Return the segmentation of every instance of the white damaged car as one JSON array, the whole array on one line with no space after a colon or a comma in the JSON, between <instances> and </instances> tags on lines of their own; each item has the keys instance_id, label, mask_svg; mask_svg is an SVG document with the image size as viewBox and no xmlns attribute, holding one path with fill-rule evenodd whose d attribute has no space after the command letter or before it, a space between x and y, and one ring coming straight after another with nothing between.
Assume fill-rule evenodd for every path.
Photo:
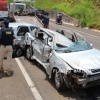
<instances>
[{"instance_id":1,"label":"white damaged car","mask_svg":"<svg viewBox=\"0 0 100 100\"><path fill-rule=\"evenodd\" d=\"M55 81L55 85L58 91L62 91L63 89L70 88L74 88L72 89L79 88L84 88L91 87L96 85L100 85L100 51L92 47L92 45L88 43L86 39L82 36L79 34L74 32L68 31L65 32L66 37L61 34L54 31L42 28L38 29L37 28L34 32L34 36L31 36L30 33L26 33L25 37L26 47L26 52L27 58L36 60L39 63L44 67L46 71L49 76L49 78L53 78Z\"/></svg>"},{"instance_id":2,"label":"white damaged car","mask_svg":"<svg viewBox=\"0 0 100 100\"><path fill-rule=\"evenodd\" d=\"M9 23L9 27L13 27L12 28L14 32L14 35L15 39L13 47L13 52L15 56L16 57L20 57L25 51L24 45L25 35L27 32L30 32L31 35L32 31L34 31L35 28L38 28L38 26L33 24L22 22L12 22L14 23Z\"/></svg>"}]
</instances>

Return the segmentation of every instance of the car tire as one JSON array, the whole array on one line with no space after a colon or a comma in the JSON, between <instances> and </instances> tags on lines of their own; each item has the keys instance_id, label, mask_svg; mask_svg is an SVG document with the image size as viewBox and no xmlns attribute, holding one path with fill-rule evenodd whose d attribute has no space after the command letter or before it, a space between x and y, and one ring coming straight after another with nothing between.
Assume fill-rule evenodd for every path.
<instances>
[{"instance_id":1,"label":"car tire","mask_svg":"<svg viewBox=\"0 0 100 100\"><path fill-rule=\"evenodd\" d=\"M30 46L26 48L26 58L29 60L31 60L32 54L33 54L32 49Z\"/></svg>"},{"instance_id":2,"label":"car tire","mask_svg":"<svg viewBox=\"0 0 100 100\"><path fill-rule=\"evenodd\" d=\"M22 48L17 45L12 47L14 48L13 49L12 58L20 57L23 56L23 52Z\"/></svg>"},{"instance_id":3,"label":"car tire","mask_svg":"<svg viewBox=\"0 0 100 100\"><path fill-rule=\"evenodd\" d=\"M65 90L66 88L65 82L64 81L63 76L60 72L56 72L55 75L55 83L56 89L60 92Z\"/></svg>"}]
</instances>

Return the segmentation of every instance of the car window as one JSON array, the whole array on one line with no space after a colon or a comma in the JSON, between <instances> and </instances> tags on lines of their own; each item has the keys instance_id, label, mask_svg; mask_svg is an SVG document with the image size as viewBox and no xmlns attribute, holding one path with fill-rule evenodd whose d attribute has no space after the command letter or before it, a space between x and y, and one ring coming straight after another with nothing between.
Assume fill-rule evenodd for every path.
<instances>
[{"instance_id":1,"label":"car window","mask_svg":"<svg viewBox=\"0 0 100 100\"><path fill-rule=\"evenodd\" d=\"M29 28L26 26L22 26L24 27L19 27L19 29L17 35L18 36L24 36L28 31L29 33Z\"/></svg>"},{"instance_id":2,"label":"car window","mask_svg":"<svg viewBox=\"0 0 100 100\"><path fill-rule=\"evenodd\" d=\"M45 35L46 35L44 31L40 30L39 29L37 36L39 36L39 34L43 34L43 37L42 35L43 41L45 39Z\"/></svg>"},{"instance_id":3,"label":"car window","mask_svg":"<svg viewBox=\"0 0 100 100\"><path fill-rule=\"evenodd\" d=\"M33 26L30 26L30 30L32 31L36 28L37 30L37 27Z\"/></svg>"}]
</instances>

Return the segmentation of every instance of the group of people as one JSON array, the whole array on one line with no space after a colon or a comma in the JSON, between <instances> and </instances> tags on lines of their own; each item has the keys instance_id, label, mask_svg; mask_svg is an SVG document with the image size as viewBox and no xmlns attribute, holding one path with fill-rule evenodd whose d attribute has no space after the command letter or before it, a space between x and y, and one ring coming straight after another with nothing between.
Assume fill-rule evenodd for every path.
<instances>
[{"instance_id":1,"label":"group of people","mask_svg":"<svg viewBox=\"0 0 100 100\"><path fill-rule=\"evenodd\" d=\"M6 66L6 63L5 65L3 61L5 60L3 59L9 59L7 57L8 53L12 51L12 47L14 38L14 34L12 28L9 27L9 20L5 19L1 22L0 40L0 73L2 73L7 76L9 76L9 77L13 75L13 69L12 71L10 66Z\"/></svg>"}]
</instances>

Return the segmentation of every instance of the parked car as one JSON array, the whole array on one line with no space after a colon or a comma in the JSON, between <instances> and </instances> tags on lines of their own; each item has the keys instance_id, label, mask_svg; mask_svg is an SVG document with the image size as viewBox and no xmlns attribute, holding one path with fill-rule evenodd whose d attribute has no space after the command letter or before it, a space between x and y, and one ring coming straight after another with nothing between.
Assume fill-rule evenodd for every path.
<instances>
[{"instance_id":1,"label":"parked car","mask_svg":"<svg viewBox=\"0 0 100 100\"><path fill-rule=\"evenodd\" d=\"M25 34L28 32L30 32L30 35L34 29L39 27L37 26L32 24L26 23L21 23L17 22L19 23L15 22L14 23L10 23L9 26L10 27L12 27L14 31L14 34L15 40L13 48L14 46L14 52L16 57L18 57L22 55L25 51L24 42L25 38Z\"/></svg>"},{"instance_id":2,"label":"parked car","mask_svg":"<svg viewBox=\"0 0 100 100\"><path fill-rule=\"evenodd\" d=\"M25 41L27 46L26 51L27 58L36 60L36 61L44 67L49 77L54 79L56 88L59 91L61 91L67 88L73 88L71 89L80 88L84 88L100 85L100 51L92 47L92 46L84 37L77 33L76 32L66 31L66 33L65 33L67 37L54 31L42 28L38 28L40 29L35 29L33 34L36 34L32 36L29 32L25 34Z\"/></svg>"},{"instance_id":3,"label":"parked car","mask_svg":"<svg viewBox=\"0 0 100 100\"><path fill-rule=\"evenodd\" d=\"M31 15L35 16L36 14L37 18L39 13L40 13L44 15L47 13L43 10L36 10L38 9L34 10L30 13L28 14Z\"/></svg>"}]
</instances>

